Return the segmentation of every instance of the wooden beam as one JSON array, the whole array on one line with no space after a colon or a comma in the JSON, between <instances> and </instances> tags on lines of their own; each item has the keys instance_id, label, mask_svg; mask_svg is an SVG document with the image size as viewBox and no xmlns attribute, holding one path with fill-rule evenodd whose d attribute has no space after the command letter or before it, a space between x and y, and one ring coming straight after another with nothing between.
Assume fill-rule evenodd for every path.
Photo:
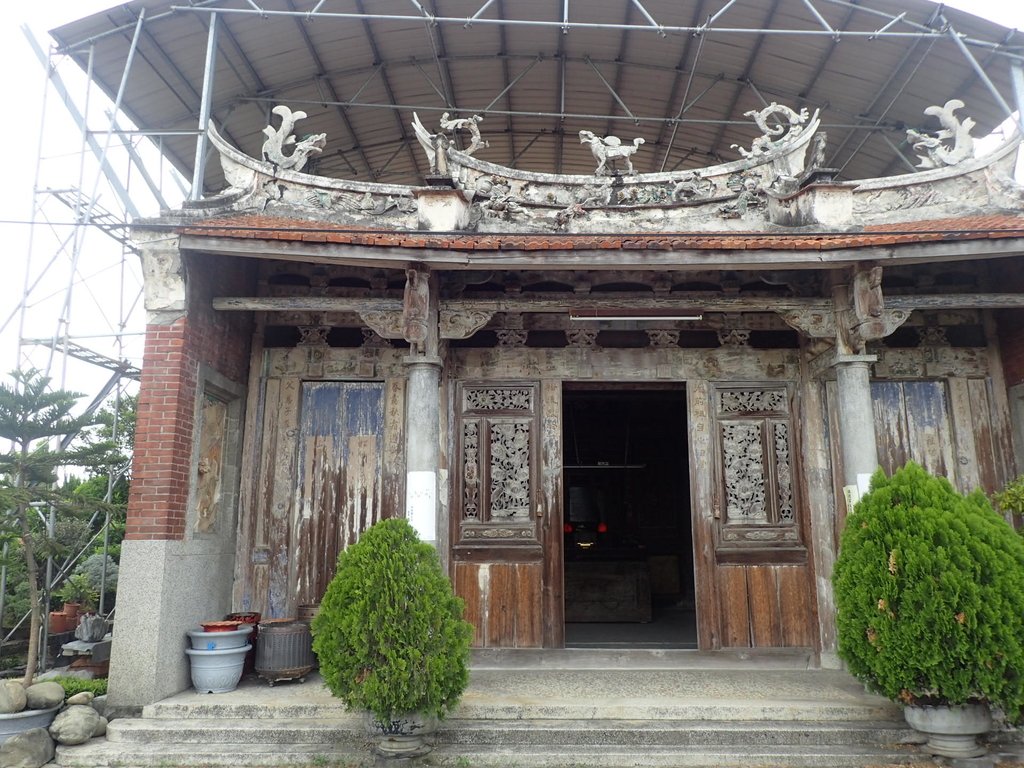
<instances>
[{"instance_id":1,"label":"wooden beam","mask_svg":"<svg viewBox=\"0 0 1024 768\"><path fill-rule=\"evenodd\" d=\"M983 309L1024 308L1024 293L993 293L991 294L947 294L886 296L884 300L886 308L897 309L922 310Z\"/></svg>"},{"instance_id":2,"label":"wooden beam","mask_svg":"<svg viewBox=\"0 0 1024 768\"><path fill-rule=\"evenodd\" d=\"M873 261L885 266L1019 256L1024 250L1024 238L980 239L826 250L796 249L693 249L661 250L652 248L583 250L568 249L459 251L436 248L413 248L187 235L181 235L180 249L242 257L383 268L405 269L412 263L421 263L440 271L473 270L616 270L620 269L693 271L751 269L834 269L852 266L865 261ZM479 235L467 234L467 239Z\"/></svg>"},{"instance_id":3,"label":"wooden beam","mask_svg":"<svg viewBox=\"0 0 1024 768\"><path fill-rule=\"evenodd\" d=\"M669 298L584 296L561 298L542 298L512 297L496 299L476 299L442 300L439 307L443 311L462 311L568 313L573 310L601 310L640 309L664 312L707 312L728 310L732 311L765 312L783 309L814 309L829 311L832 306L831 299L760 297L714 296L698 293L678 293ZM218 297L213 300L213 309L228 311L294 312L298 311L337 312L401 311L402 300L379 298L340 298L316 296L295 296L291 297Z\"/></svg>"}]
</instances>

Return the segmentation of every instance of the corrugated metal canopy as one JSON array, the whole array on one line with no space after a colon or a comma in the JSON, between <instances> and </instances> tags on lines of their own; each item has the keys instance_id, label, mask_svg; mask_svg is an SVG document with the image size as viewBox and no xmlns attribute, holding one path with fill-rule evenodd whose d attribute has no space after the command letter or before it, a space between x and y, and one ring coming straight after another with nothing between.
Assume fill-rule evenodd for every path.
<instances>
[{"instance_id":1,"label":"corrugated metal canopy","mask_svg":"<svg viewBox=\"0 0 1024 768\"><path fill-rule=\"evenodd\" d=\"M108 94L117 93L139 17L143 17L137 50L125 86L123 107L141 129L194 131L198 124L209 26L216 11L218 39L211 117L231 143L258 158L272 107L282 103L309 114L296 131L327 134L328 147L308 170L330 176L389 182L418 182L428 168L409 127L413 111L433 130L444 110L461 117L483 114L482 132L491 145L476 156L506 166L550 172L591 172L595 163L577 136L580 129L647 140L634 160L639 172L686 169L738 158L734 143L748 148L760 131L744 113L774 101L796 108L820 108L828 140L827 159L849 179L904 173L915 160L904 138L907 126L934 133L938 126L922 113L926 107L960 97L982 136L1008 116L953 38L958 33L1005 101L1012 103L1011 62L1020 60L1021 36L998 25L921 0L540 0L191 0L136 0L62 27L52 33L63 50L85 66L92 46L94 78ZM191 175L195 137L167 136L163 145L176 166ZM224 185L215 162L206 173L208 191Z\"/></svg>"}]
</instances>

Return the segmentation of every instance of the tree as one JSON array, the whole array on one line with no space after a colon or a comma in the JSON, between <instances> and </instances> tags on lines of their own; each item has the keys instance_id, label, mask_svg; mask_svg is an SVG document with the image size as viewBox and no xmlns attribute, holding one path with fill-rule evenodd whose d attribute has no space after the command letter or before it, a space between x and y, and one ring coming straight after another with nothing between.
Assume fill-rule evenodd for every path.
<instances>
[{"instance_id":1,"label":"tree","mask_svg":"<svg viewBox=\"0 0 1024 768\"><path fill-rule=\"evenodd\" d=\"M19 538L24 558L30 610L30 629L24 685L31 685L39 655L39 632L47 607L40 602L39 569L31 522L31 503L41 502L61 510L77 510L84 500L57 486L57 469L70 466L98 466L116 459L111 443L72 444L66 447L50 445L59 438L74 438L85 427L96 422L95 416L76 416L72 413L81 394L62 390L49 390L50 380L35 370L12 372L11 383L0 383L0 438L11 443L6 453L0 453L0 502L10 515L6 522Z\"/></svg>"}]
</instances>

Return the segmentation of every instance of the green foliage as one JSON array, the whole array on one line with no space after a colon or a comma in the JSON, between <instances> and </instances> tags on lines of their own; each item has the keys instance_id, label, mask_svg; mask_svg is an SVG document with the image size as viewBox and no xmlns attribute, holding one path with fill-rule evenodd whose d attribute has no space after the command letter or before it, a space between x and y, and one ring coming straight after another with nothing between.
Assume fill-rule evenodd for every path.
<instances>
[{"instance_id":1,"label":"green foliage","mask_svg":"<svg viewBox=\"0 0 1024 768\"><path fill-rule=\"evenodd\" d=\"M103 678L91 679L85 679L69 676L58 676L53 678L53 681L61 685L65 691L65 699L83 691L91 692L96 696L106 695L107 691L107 679Z\"/></svg>"},{"instance_id":2,"label":"green foliage","mask_svg":"<svg viewBox=\"0 0 1024 768\"><path fill-rule=\"evenodd\" d=\"M379 522L339 556L336 574L323 597L319 613L312 622L313 646L319 660L321 673L328 688L350 708L368 710L383 722L410 711L443 717L455 704L469 681L467 668L472 626L462 619L463 602L455 596L432 546L421 542L406 519L390 519Z\"/></svg>"},{"instance_id":3,"label":"green foliage","mask_svg":"<svg viewBox=\"0 0 1024 768\"><path fill-rule=\"evenodd\" d=\"M102 582L107 593L111 594L116 591L119 569L117 562L111 557L106 557L106 573L105 582L103 577L104 559L102 553L94 553L83 561L76 570L76 574L84 576L92 587L98 592Z\"/></svg>"},{"instance_id":4,"label":"green foliage","mask_svg":"<svg viewBox=\"0 0 1024 768\"><path fill-rule=\"evenodd\" d=\"M95 610L99 595L98 591L92 584L88 576L80 573L76 573L67 578L54 595L66 603L76 603L80 605L83 612Z\"/></svg>"},{"instance_id":5,"label":"green foliage","mask_svg":"<svg viewBox=\"0 0 1024 768\"><path fill-rule=\"evenodd\" d=\"M993 500L998 509L1004 512L1008 512L1019 517L1024 516L1024 474L1009 483L1000 491L993 495Z\"/></svg>"},{"instance_id":6,"label":"green foliage","mask_svg":"<svg viewBox=\"0 0 1024 768\"><path fill-rule=\"evenodd\" d=\"M14 511L2 520L3 534L9 540L19 538L25 566L25 580L30 611L30 626L24 683L31 684L38 656L38 635L46 608L39 594L40 567L34 545L37 527L36 515L29 505L37 501L59 511L81 512L95 509L95 502L85 506L70 493L56 486L58 468L73 466L103 467L120 459L108 443L73 442L73 438L94 421L91 416L77 416L73 413L80 395L64 390L49 390L49 379L35 371L16 371L11 374L11 383L0 383L0 438L10 444L10 449L0 454L0 508ZM55 450L60 439L65 439L70 445Z\"/></svg>"},{"instance_id":7,"label":"green foliage","mask_svg":"<svg viewBox=\"0 0 1024 768\"><path fill-rule=\"evenodd\" d=\"M871 488L847 520L833 577L838 613L839 653L852 673L878 692L905 703L935 701L955 704L982 699L1002 708L1010 719L1019 719L1024 696L1024 542L992 508L980 490L966 496L957 493L946 479L934 477L912 462L888 479L880 470L872 480Z\"/></svg>"}]
</instances>

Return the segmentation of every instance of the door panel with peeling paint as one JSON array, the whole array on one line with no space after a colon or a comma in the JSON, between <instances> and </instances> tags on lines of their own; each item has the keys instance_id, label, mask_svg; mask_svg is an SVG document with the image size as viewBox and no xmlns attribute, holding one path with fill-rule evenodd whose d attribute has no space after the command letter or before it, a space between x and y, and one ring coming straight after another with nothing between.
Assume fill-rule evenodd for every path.
<instances>
[{"instance_id":1,"label":"door panel with peeling paint","mask_svg":"<svg viewBox=\"0 0 1024 768\"><path fill-rule=\"evenodd\" d=\"M382 517L381 483L384 412L384 383L307 382L302 387L297 443L297 466L289 564L289 581L296 604L318 603L334 573L338 554L348 545L355 542L363 531Z\"/></svg>"}]
</instances>

